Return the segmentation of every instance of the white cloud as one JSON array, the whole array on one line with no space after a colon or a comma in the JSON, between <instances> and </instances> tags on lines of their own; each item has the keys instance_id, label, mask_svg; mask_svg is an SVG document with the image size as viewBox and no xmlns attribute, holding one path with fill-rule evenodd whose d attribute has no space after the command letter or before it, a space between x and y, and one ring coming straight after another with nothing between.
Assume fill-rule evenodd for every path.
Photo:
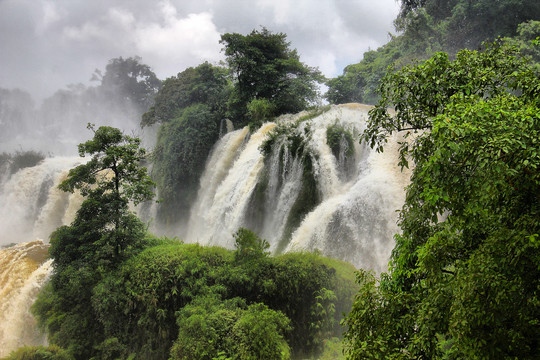
<instances>
[{"instance_id":1,"label":"white cloud","mask_svg":"<svg viewBox=\"0 0 540 360\"><path fill-rule=\"evenodd\" d=\"M206 12L195 14L190 14L183 18L179 17L174 8L168 3L163 9L163 24L154 23L141 26L136 29L135 35L138 52L148 61L158 68L160 73L170 76L182 70L186 67L196 65L207 60L213 62L222 59L219 42L220 36L212 19L212 15Z\"/></svg>"},{"instance_id":2,"label":"white cloud","mask_svg":"<svg viewBox=\"0 0 540 360\"><path fill-rule=\"evenodd\" d=\"M234 32L244 34L264 26L273 32L285 32L292 48L297 48L302 61L310 66L317 66L327 77L339 74L344 66L358 61L369 48L376 49L388 40L387 33L393 30L392 24L400 5L394 0L195 0L163 0L159 2L143 0L0 0L0 87L9 88L21 87L42 98L71 83L87 82L95 68L103 69L110 59L121 56L126 57L137 55L163 79L205 61L215 62L224 58L219 42L221 34Z\"/></svg>"}]
</instances>

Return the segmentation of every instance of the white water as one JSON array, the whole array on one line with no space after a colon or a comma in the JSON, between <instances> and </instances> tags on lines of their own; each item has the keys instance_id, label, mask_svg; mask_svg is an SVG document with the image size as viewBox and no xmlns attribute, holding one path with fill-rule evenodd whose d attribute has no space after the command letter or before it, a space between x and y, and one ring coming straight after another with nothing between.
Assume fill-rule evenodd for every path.
<instances>
[{"instance_id":1,"label":"white water","mask_svg":"<svg viewBox=\"0 0 540 360\"><path fill-rule=\"evenodd\" d=\"M383 153L377 153L368 147L355 145L353 169L344 168L344 160L335 157L326 141L326 129L333 124L338 124L353 133L359 133L364 129L369 108L361 105L335 106L318 117L299 123L298 132L303 135L308 129L311 134L304 139L312 159L314 174L322 201L310 212L293 232L289 239L284 239L287 219L302 187L302 176L303 166L299 158L288 152L287 147L283 147L283 138L276 141L264 172L264 157L258 149L275 123L267 123L247 140L245 129L229 133L217 143L202 178L197 202L193 209L189 223L186 241L223 246L229 248L233 246L233 235L239 227L256 228L260 235L270 243L271 250L300 251L320 250L325 254L347 260L357 266L381 271L385 270L393 245L393 236L397 231L397 211L404 202L404 188L408 182L409 172L401 172L397 165L397 148L395 142L388 145ZM263 224L253 225L253 213L262 207L264 214ZM267 183L263 200L254 195L266 175ZM280 118L276 122L293 122L298 120L299 115ZM263 207L253 201L265 201Z\"/></svg>"}]
</instances>

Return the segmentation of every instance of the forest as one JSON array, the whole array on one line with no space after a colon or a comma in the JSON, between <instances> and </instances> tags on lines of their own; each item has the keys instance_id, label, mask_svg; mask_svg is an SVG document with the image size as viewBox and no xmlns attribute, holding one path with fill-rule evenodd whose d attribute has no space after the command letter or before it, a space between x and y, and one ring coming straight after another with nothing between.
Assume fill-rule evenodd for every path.
<instances>
[{"instance_id":1,"label":"forest","mask_svg":"<svg viewBox=\"0 0 540 360\"><path fill-rule=\"evenodd\" d=\"M49 257L54 260L52 277L31 308L51 345L19 348L4 359L68 359L536 359L540 351L540 5L535 0L403 0L395 25L397 33L382 48L366 52L359 63L348 65L340 76L326 80L319 70L303 63L285 35L262 28L245 35L230 32L220 37L227 63L218 65L205 62L162 81L137 57L111 59L104 73L94 73L98 86L60 91L41 106L43 115L69 97L90 108L99 102L88 99L110 99L110 109L123 109L139 119L141 127L157 129L157 143L150 154L141 145L141 140L113 126L87 124L91 140L83 140L76 149L88 161L72 169L58 188L68 193L79 192L85 198L72 223L58 228L50 235ZM304 112L303 119L292 125L274 127L260 148L267 162L276 139L285 139L287 151L296 154L302 165L302 187L288 219L284 237L320 201L311 158L298 131L301 121L325 112L328 104L372 103L367 126L357 140L382 153L392 134L402 134L396 165L412 170L388 269L380 274L315 252L270 252L268 243L255 229L239 228L234 235L234 249L187 243L177 238L153 235L130 207L159 200L157 226L167 228L186 221L195 200L206 161L228 123L254 133L263 123L280 115ZM22 151L0 154L0 168L9 173L34 165L47 155ZM29 100L17 91L0 89L13 101L0 103L1 110L23 124ZM358 137L337 124L328 128L326 140L336 157L348 157L338 146L342 138L350 149ZM16 125L1 123L0 137ZM253 218L265 216L263 207L254 207ZM329 90L320 95L321 83ZM70 116L79 110L70 107Z\"/></svg>"}]
</instances>

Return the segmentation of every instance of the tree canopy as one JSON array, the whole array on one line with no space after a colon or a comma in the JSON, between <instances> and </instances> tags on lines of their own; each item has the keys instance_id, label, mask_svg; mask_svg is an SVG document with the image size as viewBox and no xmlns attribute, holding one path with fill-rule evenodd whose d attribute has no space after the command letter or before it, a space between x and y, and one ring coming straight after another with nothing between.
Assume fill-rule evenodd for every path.
<instances>
[{"instance_id":1,"label":"tree canopy","mask_svg":"<svg viewBox=\"0 0 540 360\"><path fill-rule=\"evenodd\" d=\"M405 167L412 160L414 168L404 207L400 214L401 234L397 235L388 274L382 274L380 281L366 271L359 274L360 290L347 321L346 350L349 358L508 358L533 359L539 352L540 284L540 196L540 149L538 140L540 135L540 84L538 71L513 48L493 43L482 52L462 50L453 61L441 53L422 63L405 67L384 77L379 90L382 100L370 113L370 122L363 138L382 151L387 134L397 132L417 133L401 146L400 162ZM389 116L388 106L395 107L395 116Z\"/></svg>"},{"instance_id":2,"label":"tree canopy","mask_svg":"<svg viewBox=\"0 0 540 360\"><path fill-rule=\"evenodd\" d=\"M286 41L286 34L282 33L273 34L265 28L259 31L253 30L249 35L243 35L236 33L225 33L221 38L228 64L232 72L235 81L233 91L229 100L229 116L235 121L241 124L246 122L244 118L248 111L248 105L251 101L267 99L275 108L274 116L286 113L297 113L318 100L317 85L323 81L323 77L317 69L309 67L300 61L297 51L290 49L290 43Z\"/></svg>"},{"instance_id":3,"label":"tree canopy","mask_svg":"<svg viewBox=\"0 0 540 360\"><path fill-rule=\"evenodd\" d=\"M227 77L227 69L206 62L196 67L191 67L177 74L177 76L166 79L156 97L155 102L146 114L143 115L141 125L146 126L156 123L166 123L179 116L184 109L190 106L201 104L208 106L211 111L217 113L215 117L221 120L225 115L225 110L229 88L229 81Z\"/></svg>"}]
</instances>

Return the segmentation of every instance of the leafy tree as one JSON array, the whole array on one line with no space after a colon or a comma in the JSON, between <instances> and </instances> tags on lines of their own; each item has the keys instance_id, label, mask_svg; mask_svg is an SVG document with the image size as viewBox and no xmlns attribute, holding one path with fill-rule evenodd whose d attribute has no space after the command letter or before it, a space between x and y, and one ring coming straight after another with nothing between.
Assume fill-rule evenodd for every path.
<instances>
[{"instance_id":1,"label":"leafy tree","mask_svg":"<svg viewBox=\"0 0 540 360\"><path fill-rule=\"evenodd\" d=\"M244 300L237 298L223 301L214 295L206 297L199 297L192 303L181 309L178 313L179 336L171 351L172 359L215 359L219 356L237 359L288 359L290 354L288 345L283 336L284 333L290 330L289 319L280 312L275 311L260 303L246 306Z\"/></svg>"},{"instance_id":2,"label":"leafy tree","mask_svg":"<svg viewBox=\"0 0 540 360\"><path fill-rule=\"evenodd\" d=\"M537 356L539 349L540 244L538 240L540 231L540 151L538 141L540 125L539 108L539 74L531 64L519 56L518 49L492 44L482 52L462 50L453 62L444 54L437 54L427 61L386 75L380 86L381 101L370 113L370 122L363 137L381 151L389 133L419 131L401 145L400 162L403 167L412 159L415 166L400 219L402 233L397 235L389 272L377 280L369 273L361 272L358 277L361 289L347 319L346 350L349 358L510 358L531 359ZM390 116L388 106L395 107L395 116Z\"/></svg>"},{"instance_id":3,"label":"leafy tree","mask_svg":"<svg viewBox=\"0 0 540 360\"><path fill-rule=\"evenodd\" d=\"M235 245L236 249L235 254L235 259L238 261L243 261L256 260L269 255L268 250L270 246L268 242L264 239L260 239L256 234L249 230L244 228L240 228L234 236Z\"/></svg>"},{"instance_id":4,"label":"leafy tree","mask_svg":"<svg viewBox=\"0 0 540 360\"><path fill-rule=\"evenodd\" d=\"M61 227L51 237L51 254L55 260L56 267L85 256L113 265L120 262L136 243L137 239L134 235L144 233L136 217L127 209L131 200L135 205L153 197L152 188L154 184L147 174L146 168L139 166L145 158L145 150L140 147L140 139L125 135L118 129L104 126L94 131L93 126L89 123L88 128L95 132L93 139L79 145L79 155L83 157L88 154L93 156L89 161L69 171L68 178L59 185L60 189L70 192L77 190L86 198L79 210L73 224L69 227ZM88 253L86 248L80 246L75 250L80 253L74 258L63 244L61 233L66 235L73 231L78 234L82 228L90 233L88 244L98 253Z\"/></svg>"},{"instance_id":5,"label":"leafy tree","mask_svg":"<svg viewBox=\"0 0 540 360\"><path fill-rule=\"evenodd\" d=\"M240 359L251 360L272 360L277 359L282 360L289 359L290 355L289 347L283 335L291 329L289 325L290 321L284 314L268 308L265 304L259 303L250 305L237 321L233 328L233 337L237 342L235 347L235 351Z\"/></svg>"},{"instance_id":6,"label":"leafy tree","mask_svg":"<svg viewBox=\"0 0 540 360\"><path fill-rule=\"evenodd\" d=\"M50 342L65 348L78 359L88 359L95 351L94 346L103 340L102 325L95 321L96 316L91 305L93 288L107 272L117 267L120 263L142 247L146 229L144 225L128 208L129 201L136 203L150 199L153 195L151 187L153 183L146 174L146 169L139 165L144 158L145 150L139 147L140 140L123 134L120 130L109 127L101 127L94 131L94 138L79 145L80 156L93 155L89 161L69 171L68 178L59 185L60 189L71 192L78 190L86 198L77 213L72 225L59 227L51 236L49 254L54 260L54 271L49 289L41 293L35 307L39 322L48 332Z\"/></svg>"},{"instance_id":7,"label":"leafy tree","mask_svg":"<svg viewBox=\"0 0 540 360\"><path fill-rule=\"evenodd\" d=\"M121 57L117 58L111 59L106 67L104 75L97 69L91 79L101 81L100 90L103 92L104 98L110 101L136 105L139 115L145 111L153 104L155 96L161 87L161 82L156 76L149 66L141 63L141 58L136 56L125 59Z\"/></svg>"},{"instance_id":8,"label":"leafy tree","mask_svg":"<svg viewBox=\"0 0 540 360\"><path fill-rule=\"evenodd\" d=\"M206 247L165 239L159 240L157 246L150 247L124 262L117 271L109 273L93 288L92 303L97 321L102 326L98 354L103 354L103 350L140 359L187 358L241 357L242 352L247 357L280 349L287 353L283 339L287 342L292 358L304 358L314 356L324 347L324 337L340 337L341 330L338 324L341 314L350 308L356 288L354 284L354 268L349 264L314 254L288 254L275 258L264 254L263 242L245 229L242 233L243 242L261 250L256 257L250 252L240 260L238 252L217 247ZM267 336L260 348L253 341ZM282 326L285 316L293 329L285 331L289 326ZM249 336L249 328L255 332Z\"/></svg>"},{"instance_id":9,"label":"leafy tree","mask_svg":"<svg viewBox=\"0 0 540 360\"><path fill-rule=\"evenodd\" d=\"M536 39L540 38L540 21L530 20L532 21L525 22L519 25L517 29L518 36L507 38L502 39L510 45L518 47L521 53L532 58L533 61L540 65L540 49L537 45Z\"/></svg>"},{"instance_id":10,"label":"leafy tree","mask_svg":"<svg viewBox=\"0 0 540 360\"><path fill-rule=\"evenodd\" d=\"M221 39L227 60L235 80L234 89L229 100L229 116L236 122L240 124L247 123L244 118L248 111L247 106L253 100L268 100L276 107L275 115L300 112L317 100L317 84L323 82L323 77L317 69L308 67L300 61L297 51L289 49L290 43L286 42L286 35L282 33L274 34L265 28L260 31L253 30L249 35L243 35L236 33L229 33L222 35Z\"/></svg>"},{"instance_id":11,"label":"leafy tree","mask_svg":"<svg viewBox=\"0 0 540 360\"><path fill-rule=\"evenodd\" d=\"M144 114L141 122L142 126L147 126L156 123L167 123L178 117L185 108L199 104L204 104L209 107L210 111L217 113L215 117L220 120L224 117L225 107L229 90L229 82L226 69L218 66L214 66L206 62L194 68L191 67L179 73L176 77L172 77L165 80L162 87L155 98L155 102L148 112Z\"/></svg>"}]
</instances>

